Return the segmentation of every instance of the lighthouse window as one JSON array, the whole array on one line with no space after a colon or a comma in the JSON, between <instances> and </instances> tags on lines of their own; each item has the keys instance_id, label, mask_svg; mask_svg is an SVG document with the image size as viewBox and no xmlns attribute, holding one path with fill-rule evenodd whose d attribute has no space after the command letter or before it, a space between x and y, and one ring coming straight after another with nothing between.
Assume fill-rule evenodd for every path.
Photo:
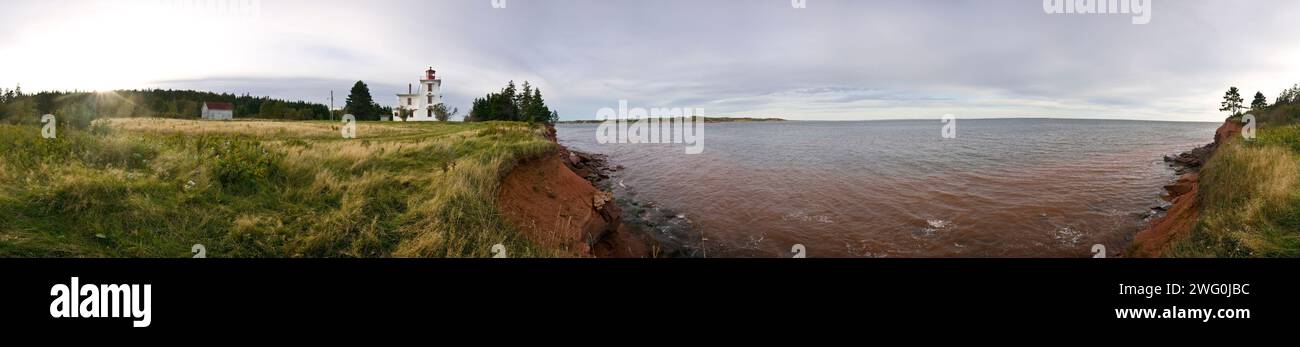
<instances>
[{"instance_id":1,"label":"lighthouse window","mask_svg":"<svg viewBox=\"0 0 1300 347\"><path fill-rule=\"evenodd\" d=\"M428 100L427 103L432 104L433 102L433 97L434 96L431 95L427 96Z\"/></svg>"},{"instance_id":2,"label":"lighthouse window","mask_svg":"<svg viewBox=\"0 0 1300 347\"><path fill-rule=\"evenodd\" d=\"M412 98L408 98L407 101L408 106L411 105L412 105Z\"/></svg>"}]
</instances>

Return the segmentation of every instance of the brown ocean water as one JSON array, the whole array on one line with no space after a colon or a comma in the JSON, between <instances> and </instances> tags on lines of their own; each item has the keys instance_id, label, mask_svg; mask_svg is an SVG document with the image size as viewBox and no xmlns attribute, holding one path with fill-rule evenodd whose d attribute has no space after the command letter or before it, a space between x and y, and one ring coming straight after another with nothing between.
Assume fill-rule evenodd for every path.
<instances>
[{"instance_id":1,"label":"brown ocean water","mask_svg":"<svg viewBox=\"0 0 1300 347\"><path fill-rule=\"evenodd\" d=\"M1210 142L1217 124L1104 120L998 119L993 120L959 120L956 139L942 139L940 121L909 121L726 123L705 125L704 154L686 155L681 144L597 144L594 125L558 125L559 142L576 150L608 155L613 164L626 167L614 176L621 197L650 202L688 218L694 231L702 234L709 257L788 257L794 244L804 245L811 257L1087 257L1093 244L1104 244L1112 251L1126 249L1133 234L1143 226L1152 207L1159 205L1162 187L1176 177L1161 158Z\"/></svg>"}]
</instances>

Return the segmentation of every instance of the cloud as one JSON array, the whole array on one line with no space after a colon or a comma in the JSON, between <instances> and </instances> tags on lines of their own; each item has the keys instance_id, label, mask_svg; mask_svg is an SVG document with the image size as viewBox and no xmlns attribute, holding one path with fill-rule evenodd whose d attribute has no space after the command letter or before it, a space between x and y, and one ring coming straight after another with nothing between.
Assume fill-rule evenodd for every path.
<instances>
[{"instance_id":1,"label":"cloud","mask_svg":"<svg viewBox=\"0 0 1300 347\"><path fill-rule=\"evenodd\" d=\"M794 9L784 0L666 0L662 1L510 0L506 9L492 9L490 1L263 1L255 18L197 9L156 8L156 2L7 1L0 19L17 27L17 36L0 35L0 56L17 57L0 67L0 84L24 83L26 89L118 88L179 86L319 101L332 90L341 95L358 79L370 84L378 102L389 103L428 66L435 66L444 80L445 101L465 109L475 97L500 88L507 81L531 80L565 119L593 118L596 110L625 99L638 106L703 107L711 114L820 119L934 118L946 113L975 117L1071 117L1217 121L1217 99L1230 84L1271 94L1300 80L1299 27L1290 22L1300 14L1300 3L1284 0L1225 2L1209 0L1155 1L1150 25L1133 25L1125 15L1046 15L1039 1L898 1L810 0L807 9ZM91 55L69 43L84 41L88 31L96 43ZM95 78L82 78L86 71L107 71Z\"/></svg>"}]
</instances>

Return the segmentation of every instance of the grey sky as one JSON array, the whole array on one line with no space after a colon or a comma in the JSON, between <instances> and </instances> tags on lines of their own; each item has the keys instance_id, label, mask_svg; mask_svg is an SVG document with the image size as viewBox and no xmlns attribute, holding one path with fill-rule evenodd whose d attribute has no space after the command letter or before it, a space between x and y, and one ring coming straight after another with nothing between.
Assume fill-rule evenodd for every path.
<instances>
[{"instance_id":1,"label":"grey sky","mask_svg":"<svg viewBox=\"0 0 1300 347\"><path fill-rule=\"evenodd\" d=\"M941 117L949 113L964 117L1067 117L1213 121L1221 119L1216 102L1230 84L1272 97L1283 88L1300 81L1300 1L1153 0L1150 25L1133 25L1130 15L1046 14L1041 0L905 1L807 0L807 9L793 9L789 0L710 0L654 1L506 0L507 8L493 9L491 0L395 1L259 1L255 12L223 7L253 0L19 1L0 3L0 22L6 23L6 33L0 36L0 86L22 83L25 89L193 88L324 102L332 89L341 101L353 81L366 80L378 101L388 104L429 65L444 79L445 101L466 111L472 98L500 88L507 80L532 81L565 119L591 119L601 107L616 107L621 98L639 107L697 107L709 114L831 120Z\"/></svg>"}]
</instances>

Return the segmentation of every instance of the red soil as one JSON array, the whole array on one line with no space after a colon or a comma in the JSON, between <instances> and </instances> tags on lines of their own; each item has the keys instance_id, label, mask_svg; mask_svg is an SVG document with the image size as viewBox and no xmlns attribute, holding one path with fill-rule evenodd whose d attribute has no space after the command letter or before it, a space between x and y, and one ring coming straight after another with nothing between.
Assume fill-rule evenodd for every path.
<instances>
[{"instance_id":1,"label":"red soil","mask_svg":"<svg viewBox=\"0 0 1300 347\"><path fill-rule=\"evenodd\" d=\"M1199 213L1198 194L1199 190L1197 173L1189 173L1179 178L1178 182L1164 187L1171 194L1165 198L1173 204L1165 216L1157 220L1135 236L1134 243L1134 256L1141 257L1159 257L1173 241L1189 233L1196 223Z\"/></svg>"},{"instance_id":2,"label":"red soil","mask_svg":"<svg viewBox=\"0 0 1300 347\"><path fill-rule=\"evenodd\" d=\"M610 193L599 191L588 181L579 176L561 158L568 159L571 154L562 147L554 153L523 163L512 170L503 181L497 197L497 203L507 222L522 232L527 238L541 246L559 251L563 255L582 257L643 257L648 255L645 244L621 224L621 210Z\"/></svg>"},{"instance_id":3,"label":"red soil","mask_svg":"<svg viewBox=\"0 0 1300 347\"><path fill-rule=\"evenodd\" d=\"M1170 193L1165 199L1171 202L1172 206L1166 215L1154 222L1134 237L1134 256L1141 257L1158 257L1168 250L1169 246L1176 240L1189 234L1197 222L1200 208L1198 195L1199 191L1199 175L1195 173L1188 173L1179 178L1177 182L1164 188ZM1215 140L1213 148L1217 148L1232 137L1241 133L1243 126L1238 122L1228 121L1216 131Z\"/></svg>"}]
</instances>

